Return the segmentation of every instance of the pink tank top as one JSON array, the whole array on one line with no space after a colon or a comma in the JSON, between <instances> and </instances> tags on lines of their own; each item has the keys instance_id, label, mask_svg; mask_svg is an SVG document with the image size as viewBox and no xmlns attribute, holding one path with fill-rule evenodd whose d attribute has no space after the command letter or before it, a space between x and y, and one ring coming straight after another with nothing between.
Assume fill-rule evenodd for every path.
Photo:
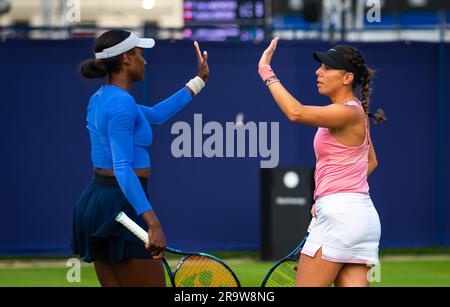
<instances>
[{"instance_id":1,"label":"pink tank top","mask_svg":"<svg viewBox=\"0 0 450 307\"><path fill-rule=\"evenodd\" d=\"M335 193L358 193L369 194L369 188L367 180L368 164L368 155L370 146L370 142L368 125L366 117L366 134L364 142L361 146L352 147L342 144L333 136L329 132L328 128L319 127L314 139L314 148L316 156L315 185L314 199L316 200L322 196ZM356 101L352 100L344 103L346 105L358 106L363 110L361 104Z\"/></svg>"}]
</instances>

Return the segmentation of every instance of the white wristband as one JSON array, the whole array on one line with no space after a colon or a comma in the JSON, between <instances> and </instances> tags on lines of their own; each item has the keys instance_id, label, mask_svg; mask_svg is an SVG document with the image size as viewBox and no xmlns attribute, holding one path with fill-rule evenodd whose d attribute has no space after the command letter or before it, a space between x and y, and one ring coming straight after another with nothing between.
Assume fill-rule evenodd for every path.
<instances>
[{"instance_id":1,"label":"white wristband","mask_svg":"<svg viewBox=\"0 0 450 307\"><path fill-rule=\"evenodd\" d=\"M194 92L194 95L197 95L205 86L205 82L198 76L194 77L196 78L190 80L186 85L187 86Z\"/></svg>"}]
</instances>

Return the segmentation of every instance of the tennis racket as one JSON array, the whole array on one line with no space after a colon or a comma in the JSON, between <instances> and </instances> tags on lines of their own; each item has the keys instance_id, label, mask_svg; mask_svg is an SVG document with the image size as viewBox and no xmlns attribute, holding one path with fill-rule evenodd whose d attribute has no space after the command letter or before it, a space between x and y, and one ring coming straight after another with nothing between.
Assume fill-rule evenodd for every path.
<instances>
[{"instance_id":1,"label":"tennis racket","mask_svg":"<svg viewBox=\"0 0 450 307\"><path fill-rule=\"evenodd\" d=\"M183 257L178 263L173 273L168 262L164 257L163 262L173 287L240 287L240 283L235 274L228 265L218 258L208 254L202 253L191 253L168 247L166 247L166 251ZM120 212L115 220L123 225L145 243L148 243L148 233L127 216L124 212Z\"/></svg>"},{"instance_id":2,"label":"tennis racket","mask_svg":"<svg viewBox=\"0 0 450 307\"><path fill-rule=\"evenodd\" d=\"M274 264L268 272L265 277L260 287L295 287L296 274L295 267L298 266L298 262L301 250L304 245L309 234L310 229L314 225L316 221L316 217L313 217L308 228L308 232L299 245L288 255Z\"/></svg>"}]
</instances>

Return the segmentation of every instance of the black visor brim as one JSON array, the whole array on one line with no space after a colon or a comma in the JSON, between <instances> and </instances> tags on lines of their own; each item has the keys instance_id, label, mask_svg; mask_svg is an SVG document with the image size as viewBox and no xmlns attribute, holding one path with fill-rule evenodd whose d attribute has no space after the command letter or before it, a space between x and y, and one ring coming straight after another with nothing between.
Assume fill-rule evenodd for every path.
<instances>
[{"instance_id":1,"label":"black visor brim","mask_svg":"<svg viewBox=\"0 0 450 307\"><path fill-rule=\"evenodd\" d=\"M314 52L313 55L314 59L319 62L322 63L327 66L334 69L345 70L354 74L355 76L355 81L357 84L361 84L362 82L360 73L355 69L351 67L353 66L348 61L341 56L335 53L331 54L329 50L328 52Z\"/></svg>"},{"instance_id":2,"label":"black visor brim","mask_svg":"<svg viewBox=\"0 0 450 307\"><path fill-rule=\"evenodd\" d=\"M335 69L345 69L342 65L325 52L314 52L313 55L314 59L320 63L326 64L325 65Z\"/></svg>"}]
</instances>

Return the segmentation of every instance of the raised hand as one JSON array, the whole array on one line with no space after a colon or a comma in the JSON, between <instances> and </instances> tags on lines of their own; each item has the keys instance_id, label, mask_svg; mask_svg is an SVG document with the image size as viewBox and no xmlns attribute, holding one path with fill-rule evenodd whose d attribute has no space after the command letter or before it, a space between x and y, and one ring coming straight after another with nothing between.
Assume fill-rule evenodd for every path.
<instances>
[{"instance_id":1,"label":"raised hand","mask_svg":"<svg viewBox=\"0 0 450 307\"><path fill-rule=\"evenodd\" d=\"M279 38L277 37L273 39L272 40L269 46L263 53L261 57L259 62L258 67L259 68L263 65L270 65L273 55L276 49Z\"/></svg>"},{"instance_id":2,"label":"raised hand","mask_svg":"<svg viewBox=\"0 0 450 307\"><path fill-rule=\"evenodd\" d=\"M197 60L197 75L205 82L206 82L209 76L209 68L207 60L208 60L208 56L207 51L204 51L202 56L199 45L197 41L194 41L194 45L196 50Z\"/></svg>"}]
</instances>

